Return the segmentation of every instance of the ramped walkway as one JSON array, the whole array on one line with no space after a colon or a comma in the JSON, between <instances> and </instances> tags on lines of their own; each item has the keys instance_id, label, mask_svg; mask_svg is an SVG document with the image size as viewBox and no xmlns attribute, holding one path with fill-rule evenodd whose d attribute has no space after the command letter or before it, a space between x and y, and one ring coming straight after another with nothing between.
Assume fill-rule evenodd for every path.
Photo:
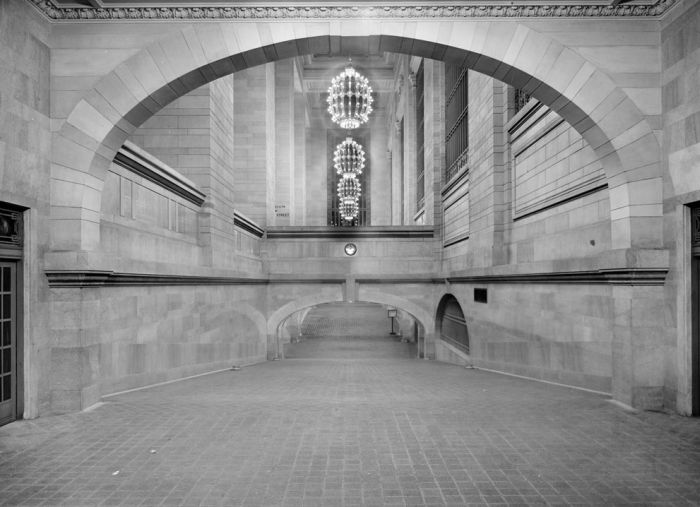
<instances>
[{"instance_id":1,"label":"ramped walkway","mask_svg":"<svg viewBox=\"0 0 700 507\"><path fill-rule=\"evenodd\" d=\"M413 359L308 359L272 362L117 396L90 412L15 423L0 428L0 505L106 505L263 506L456 505L700 505L700 420L654 413L633 413L612 404L603 396L461 367Z\"/></svg>"}]
</instances>

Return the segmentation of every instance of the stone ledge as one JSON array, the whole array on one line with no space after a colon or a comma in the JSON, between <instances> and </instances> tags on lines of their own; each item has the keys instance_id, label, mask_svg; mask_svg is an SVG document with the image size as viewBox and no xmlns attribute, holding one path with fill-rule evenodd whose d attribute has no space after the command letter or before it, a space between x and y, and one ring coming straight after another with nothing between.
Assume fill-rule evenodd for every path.
<instances>
[{"instance_id":1,"label":"stone ledge","mask_svg":"<svg viewBox=\"0 0 700 507\"><path fill-rule=\"evenodd\" d=\"M353 279L358 283L373 284L440 284L444 283L503 284L597 284L624 285L664 285L668 268L623 268L582 271L542 273L514 273L436 277L430 274L410 276L402 275L381 275L370 277L357 276ZM47 270L45 273L51 288L70 288L116 286L217 285L311 284L344 283L347 278L343 275L313 275L309 276L289 275L273 275L259 278L204 276L193 276L135 273L122 273L111 271L89 270Z\"/></svg>"},{"instance_id":2,"label":"stone ledge","mask_svg":"<svg viewBox=\"0 0 700 507\"><path fill-rule=\"evenodd\" d=\"M112 271L84 270L77 270L53 271L47 270L45 272L51 288L89 287L104 286L133 286L196 285L256 285L269 283L267 278L225 277L205 276L191 276L133 273L120 273Z\"/></svg>"},{"instance_id":3,"label":"stone ledge","mask_svg":"<svg viewBox=\"0 0 700 507\"><path fill-rule=\"evenodd\" d=\"M194 183L169 166L130 141L126 141L117 153L114 159L115 163L134 173L187 200L198 206L203 205L206 195L197 189Z\"/></svg>"},{"instance_id":4,"label":"stone ledge","mask_svg":"<svg viewBox=\"0 0 700 507\"><path fill-rule=\"evenodd\" d=\"M263 238L265 231L253 221L238 211L234 209L234 226L240 229L250 233L259 238Z\"/></svg>"},{"instance_id":5,"label":"stone ledge","mask_svg":"<svg viewBox=\"0 0 700 507\"><path fill-rule=\"evenodd\" d=\"M266 235L267 239L338 239L353 238L357 239L372 238L404 238L411 239L428 238L433 239L435 231L433 226L382 226L348 227L343 228L322 226L291 226L289 227L272 227L267 229Z\"/></svg>"},{"instance_id":6,"label":"stone ledge","mask_svg":"<svg viewBox=\"0 0 700 507\"><path fill-rule=\"evenodd\" d=\"M523 284L601 284L624 285L663 285L669 268L623 268L621 269L606 269L583 271L563 272L484 275L449 276L444 279L450 283L475 283L479 284L496 283Z\"/></svg>"}]
</instances>

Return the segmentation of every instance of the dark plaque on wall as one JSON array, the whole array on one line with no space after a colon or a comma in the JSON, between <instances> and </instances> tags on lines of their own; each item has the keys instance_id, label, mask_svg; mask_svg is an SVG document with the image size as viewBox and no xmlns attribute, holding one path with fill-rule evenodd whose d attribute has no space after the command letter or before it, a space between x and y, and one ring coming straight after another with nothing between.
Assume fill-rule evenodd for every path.
<instances>
[{"instance_id":1,"label":"dark plaque on wall","mask_svg":"<svg viewBox=\"0 0 700 507\"><path fill-rule=\"evenodd\" d=\"M477 302L483 303L487 303L488 299L487 294L487 289L485 288L474 288L474 301Z\"/></svg>"},{"instance_id":2,"label":"dark plaque on wall","mask_svg":"<svg viewBox=\"0 0 700 507\"><path fill-rule=\"evenodd\" d=\"M691 209L691 226L692 232L691 239L693 247L700 247L700 207L696 207Z\"/></svg>"},{"instance_id":3,"label":"dark plaque on wall","mask_svg":"<svg viewBox=\"0 0 700 507\"><path fill-rule=\"evenodd\" d=\"M0 246L13 246L18 248L22 247L23 240L22 233L22 213L2 207L0 207Z\"/></svg>"}]
</instances>

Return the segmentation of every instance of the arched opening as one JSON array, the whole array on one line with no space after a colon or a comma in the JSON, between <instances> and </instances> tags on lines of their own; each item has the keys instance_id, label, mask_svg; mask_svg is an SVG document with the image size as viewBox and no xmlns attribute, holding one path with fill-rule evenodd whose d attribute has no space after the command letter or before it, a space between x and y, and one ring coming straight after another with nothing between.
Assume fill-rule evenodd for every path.
<instances>
[{"instance_id":1,"label":"arched opening","mask_svg":"<svg viewBox=\"0 0 700 507\"><path fill-rule=\"evenodd\" d=\"M436 352L439 360L447 357L454 357L462 359L467 359L470 354L470 340L465 316L461 306L456 298L451 294L446 294L441 300L438 306L436 314L436 336L440 342Z\"/></svg>"},{"instance_id":2,"label":"arched opening","mask_svg":"<svg viewBox=\"0 0 700 507\"><path fill-rule=\"evenodd\" d=\"M280 358L295 359L323 358L328 359L376 359L380 358L403 359L415 358L419 356L419 343L425 339L423 325L412 315L404 310L390 305L371 302L357 301L359 302L329 302L301 309L291 314L280 323L277 334L278 347Z\"/></svg>"},{"instance_id":3,"label":"arched opening","mask_svg":"<svg viewBox=\"0 0 700 507\"><path fill-rule=\"evenodd\" d=\"M234 42L223 33L208 28L170 35L154 44L153 51L145 48L102 78L95 89L78 102L57 135L53 148L54 173L63 175L52 179L52 195L64 196L52 203L52 220L62 223L60 227L52 227L52 246L59 250L97 250L100 244L99 221L94 221L94 214L99 212L105 174L116 152L137 127L168 103L201 85L237 71L265 63L307 54L348 55L355 46L376 52L395 52L425 57L476 70L524 90L550 107L575 128L593 148L603 165L608 179L612 202L620 204L611 214L614 248L649 247L661 245L660 192L646 192L632 198L630 183L640 177L649 182L649 168L658 165L658 144L653 133L636 106L606 75L582 57L546 36L514 22L503 30L479 31L471 24L450 21L447 41L438 22L422 35L423 39L402 36L407 31L400 22L376 33L367 25L359 36L342 36L334 23L317 27L328 34L304 36L265 44L270 34L253 33ZM273 38L299 32L293 22L272 30ZM190 37L197 37L205 53L196 55L188 49ZM560 56L544 62L543 47ZM182 48L175 59L165 48ZM457 34L464 33L479 34L465 38ZM614 150L619 143L625 150Z\"/></svg>"},{"instance_id":4,"label":"arched opening","mask_svg":"<svg viewBox=\"0 0 700 507\"><path fill-rule=\"evenodd\" d=\"M52 246L55 250L112 252L100 228L100 202L110 193L105 191L105 175L116 153L138 126L166 105L201 85L232 73L295 56L311 54L342 55L355 45L366 46L375 51L416 55L476 70L522 89L559 113L589 144L603 167L610 193L609 222L612 249L658 246L660 242L660 189L657 164L658 144L646 121L631 100L597 67L564 46L515 22L504 30L488 31L468 40L458 36L441 37L438 23L432 26L436 33L405 38L404 33L414 33L399 22L393 27L351 37L340 35L334 24L321 29L319 35L281 29L272 37L242 37L244 44L228 44L225 34L212 30L206 35L198 30L187 32L187 44L195 37L201 44L205 54L189 54L185 46L177 59L172 61L172 50L162 51L164 47L180 48L185 37L183 33L172 34L143 49L101 79L98 85L81 99L69 115L55 138L51 196L59 196L52 203ZM210 268L229 268L233 264L217 265L219 259L212 256L197 265L206 274ZM101 259L96 254L80 265L81 270L94 272ZM472 33L474 26L455 21L451 34ZM433 337L431 332L422 354L440 358L441 351L432 351ZM268 319L268 342L277 336L277 322L272 317ZM439 262L425 262L427 275L439 272ZM366 267L357 262L355 270L329 272L367 275L361 271ZM61 256L61 269L73 267L70 255ZM620 264L635 262L632 256L616 256ZM427 329L434 330L432 314L420 321L430 323ZM543 62L544 48L550 48L548 60ZM355 285L354 281L342 289L347 293ZM152 269L153 264L143 264L142 270ZM190 256L198 263L198 251ZM289 313L286 308L280 315L285 318ZM275 42L279 32L283 41ZM147 71L160 68L160 73Z\"/></svg>"}]
</instances>

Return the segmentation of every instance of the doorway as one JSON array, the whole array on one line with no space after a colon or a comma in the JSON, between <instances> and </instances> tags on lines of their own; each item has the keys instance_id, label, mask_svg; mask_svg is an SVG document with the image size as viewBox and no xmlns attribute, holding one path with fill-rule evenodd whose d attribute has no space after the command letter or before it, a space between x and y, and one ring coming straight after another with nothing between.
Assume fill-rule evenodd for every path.
<instances>
[{"instance_id":1,"label":"doorway","mask_svg":"<svg viewBox=\"0 0 700 507\"><path fill-rule=\"evenodd\" d=\"M17 322L17 307L16 303L17 289L16 277L17 269L17 262L0 261L0 425L13 421L17 418L17 340L16 336Z\"/></svg>"},{"instance_id":2,"label":"doorway","mask_svg":"<svg viewBox=\"0 0 700 507\"><path fill-rule=\"evenodd\" d=\"M22 251L22 212L0 204L0 425L6 424L15 420L21 415L21 387L21 343L19 330L21 317L20 306L21 300L20 296L21 288L20 280Z\"/></svg>"},{"instance_id":3,"label":"doorway","mask_svg":"<svg viewBox=\"0 0 700 507\"><path fill-rule=\"evenodd\" d=\"M691 261L692 319L691 357L692 363L691 379L692 401L692 416L700 416L700 205L691 209L691 253L692 257Z\"/></svg>"}]
</instances>

